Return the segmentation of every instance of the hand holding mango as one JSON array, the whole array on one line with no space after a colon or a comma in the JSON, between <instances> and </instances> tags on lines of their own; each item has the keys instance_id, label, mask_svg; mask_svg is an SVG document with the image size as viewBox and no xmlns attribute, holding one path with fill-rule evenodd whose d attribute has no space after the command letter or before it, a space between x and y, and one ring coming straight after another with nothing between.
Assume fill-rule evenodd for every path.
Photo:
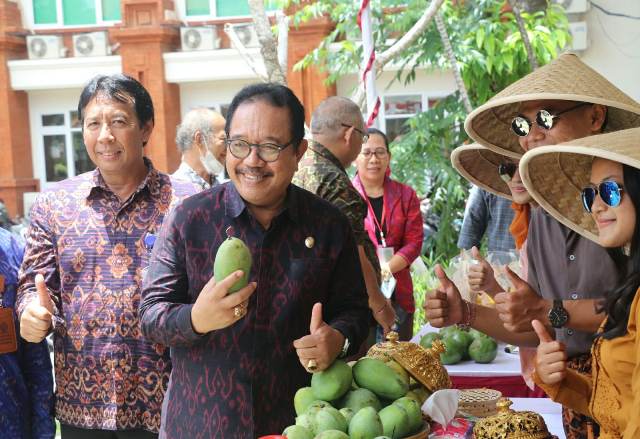
<instances>
[{"instance_id":1,"label":"hand holding mango","mask_svg":"<svg viewBox=\"0 0 640 439\"><path fill-rule=\"evenodd\" d=\"M249 298L254 292L256 288L256 283L252 282L234 294L229 294L229 289L244 276L243 271L235 271L224 279L219 283L215 282L215 277L211 278L208 283L204 286L194 304L191 311L191 320L193 328L198 334L203 334L230 326L240 319L244 317L244 315L237 316L234 312L235 306L246 306Z\"/></svg>"},{"instance_id":2,"label":"hand holding mango","mask_svg":"<svg viewBox=\"0 0 640 439\"><path fill-rule=\"evenodd\" d=\"M222 243L217 252L214 263L214 275L204 287L196 300L191 312L191 319L194 330L201 334L230 326L245 316L249 297L255 292L256 282L248 284L248 278L251 268L251 255L249 250L242 240L231 236L233 231L231 227L226 230L228 238ZM240 306L244 311L239 314L233 309Z\"/></svg>"},{"instance_id":3,"label":"hand holding mango","mask_svg":"<svg viewBox=\"0 0 640 439\"><path fill-rule=\"evenodd\" d=\"M296 349L300 362L305 369L310 360L315 360L318 368L314 371L321 371L329 367L341 352L345 338L340 332L323 321L322 312L322 303L317 303L313 306L310 325L310 334L294 341L294 346Z\"/></svg>"}]
</instances>

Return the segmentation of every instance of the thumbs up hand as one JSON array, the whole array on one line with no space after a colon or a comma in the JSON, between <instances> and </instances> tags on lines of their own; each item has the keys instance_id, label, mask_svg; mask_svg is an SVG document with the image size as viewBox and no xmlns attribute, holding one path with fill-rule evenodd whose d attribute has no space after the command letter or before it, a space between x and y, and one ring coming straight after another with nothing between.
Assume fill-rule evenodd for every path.
<instances>
[{"instance_id":1,"label":"thumbs up hand","mask_svg":"<svg viewBox=\"0 0 640 439\"><path fill-rule=\"evenodd\" d=\"M441 266L437 264L434 271L440 282L440 286L434 290L428 292L424 305L425 314L431 325L438 328L448 326L462 322L465 308L463 300L458 289L455 285L447 276Z\"/></svg>"},{"instance_id":2,"label":"thumbs up hand","mask_svg":"<svg viewBox=\"0 0 640 439\"><path fill-rule=\"evenodd\" d=\"M553 385L562 381L565 377L567 373L567 360L566 349L563 343L553 340L546 327L538 320L533 320L531 324L540 341L537 351L535 366L536 372L539 378L547 385Z\"/></svg>"},{"instance_id":3,"label":"thumbs up hand","mask_svg":"<svg viewBox=\"0 0 640 439\"><path fill-rule=\"evenodd\" d=\"M38 298L31 301L25 308L20 319L20 333L22 338L29 342L38 343L44 339L48 333L51 327L54 310L54 305L47 288L42 274L35 275L35 282Z\"/></svg>"},{"instance_id":4,"label":"thumbs up hand","mask_svg":"<svg viewBox=\"0 0 640 439\"><path fill-rule=\"evenodd\" d=\"M333 328L324 321L322 315L322 303L315 303L312 309L310 324L310 334L294 341L293 344L296 349L300 362L305 368L311 372L316 372L321 371L329 367L341 352L345 338L339 331Z\"/></svg>"},{"instance_id":5,"label":"thumbs up hand","mask_svg":"<svg viewBox=\"0 0 640 439\"><path fill-rule=\"evenodd\" d=\"M501 292L502 289L496 280L493 269L489 263L484 259L477 248L474 245L471 250L472 256L478 262L475 264L470 264L468 271L468 280L469 286L472 291L483 291L493 297L497 293Z\"/></svg>"},{"instance_id":6,"label":"thumbs up hand","mask_svg":"<svg viewBox=\"0 0 640 439\"><path fill-rule=\"evenodd\" d=\"M499 318L502 320L505 329L512 332L531 332L531 321L535 319L545 321L550 308L549 303L545 300L525 281L507 267L505 267L506 273L512 283L513 287L510 292L501 292L494 297Z\"/></svg>"}]
</instances>

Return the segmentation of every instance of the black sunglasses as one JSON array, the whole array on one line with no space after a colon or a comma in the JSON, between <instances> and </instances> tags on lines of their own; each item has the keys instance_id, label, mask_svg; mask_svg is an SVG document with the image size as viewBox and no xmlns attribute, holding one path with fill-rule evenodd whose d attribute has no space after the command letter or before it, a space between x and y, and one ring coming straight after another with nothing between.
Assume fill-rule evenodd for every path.
<instances>
[{"instance_id":1,"label":"black sunglasses","mask_svg":"<svg viewBox=\"0 0 640 439\"><path fill-rule=\"evenodd\" d=\"M508 162L498 164L498 173L501 179L507 184L513 177L517 169L517 164Z\"/></svg>"},{"instance_id":2,"label":"black sunglasses","mask_svg":"<svg viewBox=\"0 0 640 439\"><path fill-rule=\"evenodd\" d=\"M614 181L605 181L596 186L588 186L582 189L582 193L581 194L583 206L586 212L592 213L592 206L597 195L600 195L600 197L604 203L611 207L616 207L620 205L622 196L624 189L621 185Z\"/></svg>"},{"instance_id":3,"label":"black sunglasses","mask_svg":"<svg viewBox=\"0 0 640 439\"><path fill-rule=\"evenodd\" d=\"M552 113L548 110L544 109L539 110L536 114L536 124L540 127L546 130L552 129L555 119L561 115L586 105L592 105L589 103L583 102L562 111L556 113ZM529 135L532 125L531 121L523 115L519 115L514 117L511 124L512 131L519 137L525 137Z\"/></svg>"}]
</instances>

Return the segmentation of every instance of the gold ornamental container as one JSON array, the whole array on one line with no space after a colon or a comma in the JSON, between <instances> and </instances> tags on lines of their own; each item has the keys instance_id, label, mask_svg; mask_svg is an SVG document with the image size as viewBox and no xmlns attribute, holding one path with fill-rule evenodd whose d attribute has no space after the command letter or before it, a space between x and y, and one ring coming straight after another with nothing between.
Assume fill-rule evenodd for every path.
<instances>
[{"instance_id":1,"label":"gold ornamental container","mask_svg":"<svg viewBox=\"0 0 640 439\"><path fill-rule=\"evenodd\" d=\"M440 362L440 353L445 351L444 344L439 340L434 341L432 348L426 349L415 343L398 341L398 334L392 331L387 336L387 341L376 344L369 349L367 356L385 361L393 360L400 364L414 379L426 387L431 393L441 389L451 388L451 383L450 378L446 370Z\"/></svg>"},{"instance_id":2,"label":"gold ornamental container","mask_svg":"<svg viewBox=\"0 0 640 439\"><path fill-rule=\"evenodd\" d=\"M498 401L497 406L498 411L495 415L479 420L475 425L473 429L474 439L551 439L555 437L550 434L541 415L534 412L528 411L517 412L511 409L512 401L506 398L503 398Z\"/></svg>"}]
</instances>

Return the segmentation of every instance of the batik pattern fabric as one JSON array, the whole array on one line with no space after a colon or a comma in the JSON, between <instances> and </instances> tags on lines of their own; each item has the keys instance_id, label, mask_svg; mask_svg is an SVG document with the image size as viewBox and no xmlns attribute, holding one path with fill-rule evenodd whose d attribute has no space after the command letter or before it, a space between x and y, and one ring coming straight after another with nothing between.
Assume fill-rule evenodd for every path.
<instances>
[{"instance_id":1,"label":"batik pattern fabric","mask_svg":"<svg viewBox=\"0 0 640 439\"><path fill-rule=\"evenodd\" d=\"M55 435L55 427L53 415L53 379L51 362L46 340L39 343L29 343L20 338L18 320L14 314L14 323L18 348L16 352L0 354L0 436L4 439L52 439ZM0 290L0 303L3 308L14 308L16 297L18 270L23 257L24 249L14 235L0 228Z\"/></svg>"},{"instance_id":2,"label":"batik pattern fabric","mask_svg":"<svg viewBox=\"0 0 640 439\"><path fill-rule=\"evenodd\" d=\"M340 209L348 218L355 236L357 244L363 246L366 256L373 266L379 285L381 282L381 276L379 260L377 256L376 249L365 228L365 220L367 216L368 208L365 202L351 182L345 169L335 155L320 143L314 142L309 146L298 166L298 170L293 177L293 183L317 195Z\"/></svg>"},{"instance_id":3,"label":"batik pattern fabric","mask_svg":"<svg viewBox=\"0 0 640 439\"><path fill-rule=\"evenodd\" d=\"M146 177L127 200L121 201L108 187L98 169L58 183L40 195L32 208L24 261L21 269L17 311L19 316L29 302L38 298L33 279L37 273L42 273L55 305L54 326L54 363L56 382L56 417L63 423L80 428L113 430L144 429L157 432L160 425L161 405L167 385L171 366L168 351L164 346L151 343L142 336L138 314L142 280L156 236L167 213L186 196L196 193L197 188L189 183L178 182L159 172L145 159L148 170Z\"/></svg>"},{"instance_id":4,"label":"batik pattern fabric","mask_svg":"<svg viewBox=\"0 0 640 439\"><path fill-rule=\"evenodd\" d=\"M345 216L336 208L312 194L293 185L289 186L284 210L276 216L266 230L256 221L233 185L227 183L190 198L177 208L167 220L154 250L144 289L140 313L143 333L155 342L170 346L173 368L164 408L160 437L176 439L217 438L252 439L269 434L279 434L296 420L293 400L296 390L309 385L311 376L300 363L292 341L308 335L312 308L317 301L323 304L323 320L349 339L352 354L366 337L369 311L366 292L353 233ZM202 289L213 275L213 265L218 248L226 238L229 226L231 234L247 243L253 260L249 281L257 283L257 288L248 301L248 314L230 326L201 335L194 332L191 322L191 310Z\"/></svg>"},{"instance_id":5,"label":"batik pattern fabric","mask_svg":"<svg viewBox=\"0 0 640 439\"><path fill-rule=\"evenodd\" d=\"M175 180L190 182L200 188L200 190L206 190L212 187L211 182L204 179L192 168L185 162L181 162L179 168L171 175ZM217 184L217 181L214 177L213 181L213 185Z\"/></svg>"}]
</instances>

